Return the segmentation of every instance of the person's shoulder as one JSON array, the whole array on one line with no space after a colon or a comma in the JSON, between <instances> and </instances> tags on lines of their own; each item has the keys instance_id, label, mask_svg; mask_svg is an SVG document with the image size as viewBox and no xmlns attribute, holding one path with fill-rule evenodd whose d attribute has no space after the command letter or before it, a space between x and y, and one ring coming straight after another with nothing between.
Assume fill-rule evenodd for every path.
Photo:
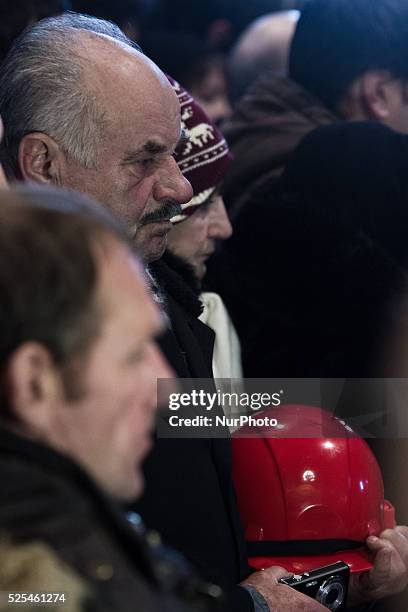
<instances>
[{"instance_id":1,"label":"person's shoulder","mask_svg":"<svg viewBox=\"0 0 408 612\"><path fill-rule=\"evenodd\" d=\"M260 77L241 99L237 104L233 116L223 124L223 131L229 139L235 136L235 130L246 125L248 130L254 131L259 122L263 127L268 126L276 128L276 134L281 134L283 129L303 124L311 129L317 125L335 122L337 118L330 110L326 108L316 96L294 81L287 78L279 77L267 73Z\"/></svg>"},{"instance_id":2,"label":"person's shoulder","mask_svg":"<svg viewBox=\"0 0 408 612\"><path fill-rule=\"evenodd\" d=\"M71 568L66 565L47 544L40 542L34 542L27 544L15 544L3 537L0 541L0 562L1 568L0 587L1 591L9 593L9 601L0 600L0 612L9 610L12 603L23 603L23 597L28 597L28 603L33 607L42 605L52 611L59 610L61 606L68 612L79 612L85 609L85 602L91 593L89 587L81 577Z\"/></svg>"},{"instance_id":3,"label":"person's shoulder","mask_svg":"<svg viewBox=\"0 0 408 612\"><path fill-rule=\"evenodd\" d=\"M68 523L72 515L86 514L90 502L86 493L88 480L79 467L66 458L49 448L4 431L0 431L0 477L2 484L0 491L0 530L16 536L29 536L30 532L48 534L62 521ZM92 486L90 482L88 488L91 492Z\"/></svg>"}]
</instances>

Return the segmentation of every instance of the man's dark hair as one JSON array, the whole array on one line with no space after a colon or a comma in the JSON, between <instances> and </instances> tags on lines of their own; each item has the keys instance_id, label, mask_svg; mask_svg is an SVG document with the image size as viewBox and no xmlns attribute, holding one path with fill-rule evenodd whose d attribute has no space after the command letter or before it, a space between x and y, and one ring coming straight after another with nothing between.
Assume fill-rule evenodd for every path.
<instances>
[{"instance_id":1,"label":"man's dark hair","mask_svg":"<svg viewBox=\"0 0 408 612\"><path fill-rule=\"evenodd\" d=\"M348 91L354 80L368 70L381 69L388 70L396 79L408 79L408 3L404 0L309 0L303 9L292 44L290 55L289 77L313 93L327 106L334 109Z\"/></svg>"},{"instance_id":2,"label":"man's dark hair","mask_svg":"<svg viewBox=\"0 0 408 612\"><path fill-rule=\"evenodd\" d=\"M95 257L95 247L99 245L106 250L106 239L109 235L128 244L128 238L121 225L103 208L83 196L69 191L31 187L22 187L15 190L1 190L0 195L0 373L4 370L11 355L21 344L31 341L38 342L48 349L57 367L64 369L74 358L84 355L100 331L102 316L96 298L98 267ZM5 403L5 388L0 390L1 401ZM68 395L73 390L66 389Z\"/></svg>"},{"instance_id":3,"label":"man's dark hair","mask_svg":"<svg viewBox=\"0 0 408 612\"><path fill-rule=\"evenodd\" d=\"M86 76L86 49L82 48L78 32L83 31L112 38L117 44L137 48L116 25L110 22L74 13L66 13L60 16L46 19L26 29L15 42L0 69L0 111L4 124L4 137L0 149L0 157L8 178L21 178L18 166L18 148L23 136L31 132L43 132L54 138L65 153L84 167L96 167L98 144L102 140L106 121L105 111L88 82Z\"/></svg>"}]
</instances>

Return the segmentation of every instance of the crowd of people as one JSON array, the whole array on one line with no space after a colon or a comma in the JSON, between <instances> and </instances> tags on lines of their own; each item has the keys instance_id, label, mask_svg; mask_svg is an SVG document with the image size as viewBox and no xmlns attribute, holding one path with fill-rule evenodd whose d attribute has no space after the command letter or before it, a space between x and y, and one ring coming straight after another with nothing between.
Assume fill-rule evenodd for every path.
<instances>
[{"instance_id":1,"label":"crowd of people","mask_svg":"<svg viewBox=\"0 0 408 612\"><path fill-rule=\"evenodd\" d=\"M0 202L0 459L0 610L43 605L47 610L142 612L316 612L327 609L318 601L279 581L289 573L280 565L255 570L250 564L234 486L230 431L225 427L215 436L187 437L159 435L167 427L166 395L157 380L165 378L175 392L203 380L215 392L217 379L234 379L245 390L245 378L357 379L363 382L343 395L337 415L354 426L356 415L383 472L387 494L394 499L400 525L367 535L363 542L372 565L350 580L346 609L405 612L408 578L408 507L404 487L408 452L404 384L395 389L391 381L406 379L408 170L408 6L401 0L309 0L305 2L259 2L258 8L234 11L234 2L200 3L138 1L110 2L74 0L66 2L17 3L1 47L0 82L1 145ZM376 403L364 382L378 380ZM223 415L222 405L215 405L212 413Z\"/></svg>"}]
</instances>

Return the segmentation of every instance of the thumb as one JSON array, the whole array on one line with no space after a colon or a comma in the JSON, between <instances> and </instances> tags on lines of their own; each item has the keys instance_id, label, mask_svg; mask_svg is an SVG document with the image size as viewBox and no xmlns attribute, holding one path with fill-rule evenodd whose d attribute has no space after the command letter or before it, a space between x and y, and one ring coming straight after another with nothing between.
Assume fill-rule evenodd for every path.
<instances>
[{"instance_id":1,"label":"thumb","mask_svg":"<svg viewBox=\"0 0 408 612\"><path fill-rule=\"evenodd\" d=\"M264 576L273 579L273 578L277 581L278 581L282 578L287 577L292 575L294 574L289 573L285 568L278 566L273 566L264 570L263 571Z\"/></svg>"},{"instance_id":2,"label":"thumb","mask_svg":"<svg viewBox=\"0 0 408 612\"><path fill-rule=\"evenodd\" d=\"M372 589L385 583L389 578L391 571L391 564L392 550L386 546L376 537L376 541L370 541L371 537L367 542L368 547L376 554L374 562L374 566L369 572L362 575L362 581L368 581Z\"/></svg>"}]
</instances>

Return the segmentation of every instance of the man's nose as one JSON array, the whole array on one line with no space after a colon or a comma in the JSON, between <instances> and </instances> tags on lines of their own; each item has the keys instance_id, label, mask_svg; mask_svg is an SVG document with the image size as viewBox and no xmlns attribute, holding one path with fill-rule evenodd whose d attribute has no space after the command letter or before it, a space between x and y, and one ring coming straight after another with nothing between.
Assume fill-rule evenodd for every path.
<instances>
[{"instance_id":1,"label":"man's nose","mask_svg":"<svg viewBox=\"0 0 408 612\"><path fill-rule=\"evenodd\" d=\"M181 172L179 167L173 157L171 157L164 168L158 174L155 184L153 195L156 201L173 200L181 204L189 202L193 196L193 190L190 183Z\"/></svg>"}]
</instances>

